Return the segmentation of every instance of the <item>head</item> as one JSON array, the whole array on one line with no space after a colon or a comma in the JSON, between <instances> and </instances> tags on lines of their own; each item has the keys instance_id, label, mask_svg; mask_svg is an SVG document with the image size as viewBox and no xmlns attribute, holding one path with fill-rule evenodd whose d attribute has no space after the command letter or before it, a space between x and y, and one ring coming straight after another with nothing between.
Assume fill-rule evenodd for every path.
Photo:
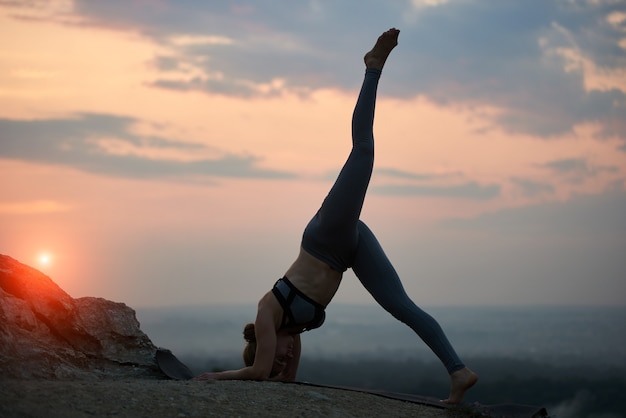
<instances>
[{"instance_id":1,"label":"head","mask_svg":"<svg viewBox=\"0 0 626 418\"><path fill-rule=\"evenodd\" d=\"M243 356L244 364L247 366L252 366L254 362L256 351L257 344L256 341L255 326L253 323L249 323L244 326L243 335L246 342L246 346L244 347Z\"/></svg>"},{"instance_id":2,"label":"head","mask_svg":"<svg viewBox=\"0 0 626 418\"><path fill-rule=\"evenodd\" d=\"M293 356L293 351L294 339L293 335L283 332L279 332L277 335L276 352L270 377L276 376L285 368L289 361ZM245 325L243 333L245 341L247 342L243 352L243 359L246 366L252 366L254 363L257 345L256 339L255 326L252 322Z\"/></svg>"}]
</instances>

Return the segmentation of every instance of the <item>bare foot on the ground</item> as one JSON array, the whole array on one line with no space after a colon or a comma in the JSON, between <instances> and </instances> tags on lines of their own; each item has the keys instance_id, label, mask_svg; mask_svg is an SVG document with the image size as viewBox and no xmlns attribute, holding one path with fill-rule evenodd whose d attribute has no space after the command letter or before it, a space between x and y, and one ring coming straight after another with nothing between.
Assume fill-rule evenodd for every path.
<instances>
[{"instance_id":1,"label":"bare foot on the ground","mask_svg":"<svg viewBox=\"0 0 626 418\"><path fill-rule=\"evenodd\" d=\"M474 385L478 380L478 375L473 372L469 368L465 367L465 368L457 371L451 374L451 386L449 398L441 401L448 404L457 404L461 402L466 391Z\"/></svg>"},{"instance_id":2,"label":"bare foot on the ground","mask_svg":"<svg viewBox=\"0 0 626 418\"><path fill-rule=\"evenodd\" d=\"M365 64L367 68L373 68L381 70L383 67L387 58L393 49L398 43L398 38L400 30L393 28L391 28L380 36L374 46L364 57Z\"/></svg>"}]
</instances>

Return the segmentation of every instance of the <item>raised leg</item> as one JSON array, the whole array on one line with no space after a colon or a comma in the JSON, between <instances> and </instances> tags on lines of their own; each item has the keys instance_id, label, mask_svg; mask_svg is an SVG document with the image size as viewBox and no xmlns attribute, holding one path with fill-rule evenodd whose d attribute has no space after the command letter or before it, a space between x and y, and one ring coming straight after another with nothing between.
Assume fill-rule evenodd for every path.
<instances>
[{"instance_id":1,"label":"raised leg","mask_svg":"<svg viewBox=\"0 0 626 418\"><path fill-rule=\"evenodd\" d=\"M352 149L334 184L319 210L307 226L304 233L302 243L303 248L317 258L325 262L338 271L345 271L352 263L352 258L358 241L357 225L371 176L374 160L374 145L373 128L377 87L383 65L392 49L397 45L398 30L391 29L380 36L372 50L365 55L366 70L364 80L354 109L352 121Z\"/></svg>"}]
</instances>

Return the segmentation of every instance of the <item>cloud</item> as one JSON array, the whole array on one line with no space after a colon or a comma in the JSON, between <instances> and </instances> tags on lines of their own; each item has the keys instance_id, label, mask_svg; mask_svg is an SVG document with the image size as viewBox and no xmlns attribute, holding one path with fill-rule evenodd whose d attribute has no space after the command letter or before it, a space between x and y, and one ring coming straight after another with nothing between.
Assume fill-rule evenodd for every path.
<instances>
[{"instance_id":1,"label":"cloud","mask_svg":"<svg viewBox=\"0 0 626 418\"><path fill-rule=\"evenodd\" d=\"M530 206L514 208L508 208L497 212L485 213L475 218L467 219L449 219L443 222L444 226L452 228L488 231L514 236L534 235L547 238L555 234L576 237L585 237L590 240L603 236L613 236L622 246L626 246L626 193L621 186L613 188L602 194L596 195L578 195L565 202L553 202Z\"/></svg>"},{"instance_id":2,"label":"cloud","mask_svg":"<svg viewBox=\"0 0 626 418\"><path fill-rule=\"evenodd\" d=\"M566 159L553 160L543 164L538 164L537 166L548 170L552 173L569 179L573 183L580 183L586 179L594 177L602 173L619 173L619 168L614 166L598 165L590 164L586 159L578 158L564 158Z\"/></svg>"},{"instance_id":3,"label":"cloud","mask_svg":"<svg viewBox=\"0 0 626 418\"><path fill-rule=\"evenodd\" d=\"M389 179L396 182L392 183L378 184L371 184L368 189L368 193L387 196L409 196L436 197L477 200L489 200L500 196L500 186L495 184L489 184L485 185L474 182L465 182L460 184L448 185L424 185L409 183L412 181L423 181L427 182L444 179L462 178L463 174L459 172L427 173L418 173L386 167L374 168L374 176L385 180L377 180L377 183L381 183ZM335 181L338 171L332 171L323 176L324 181ZM405 181L399 184L398 181Z\"/></svg>"},{"instance_id":4,"label":"cloud","mask_svg":"<svg viewBox=\"0 0 626 418\"><path fill-rule=\"evenodd\" d=\"M551 184L520 178L511 178L510 181L521 190L526 197L535 197L545 195L550 195L554 193L555 189Z\"/></svg>"},{"instance_id":5,"label":"cloud","mask_svg":"<svg viewBox=\"0 0 626 418\"><path fill-rule=\"evenodd\" d=\"M295 177L292 173L263 169L256 167L259 157L224 154L201 144L172 140L155 136L143 136L132 133L132 125L140 121L131 118L105 114L83 113L74 118L66 119L22 120L0 119L0 157L50 164L63 165L94 173L133 178L159 178L175 176L205 176L247 178L271 178L284 179ZM210 158L202 155L216 155Z\"/></svg>"},{"instance_id":6,"label":"cloud","mask_svg":"<svg viewBox=\"0 0 626 418\"><path fill-rule=\"evenodd\" d=\"M474 182L468 182L463 184L450 186L427 186L403 184L405 185L392 184L372 186L370 188L371 193L382 195L407 196L424 196L433 197L456 198L482 200L487 200L495 198L500 195L500 186L494 184L484 185Z\"/></svg>"},{"instance_id":7,"label":"cloud","mask_svg":"<svg viewBox=\"0 0 626 418\"><path fill-rule=\"evenodd\" d=\"M6 8L11 16L15 18L27 20L47 20L62 21L71 14L73 9L71 0L30 0L26 1L14 0L0 0L0 8Z\"/></svg>"},{"instance_id":8,"label":"cloud","mask_svg":"<svg viewBox=\"0 0 626 418\"><path fill-rule=\"evenodd\" d=\"M444 178L454 176L459 174L455 173L446 173L442 174L426 173L416 173L390 168L375 168L376 175L388 176L388 177L408 179L419 180L427 180L439 178Z\"/></svg>"},{"instance_id":9,"label":"cloud","mask_svg":"<svg viewBox=\"0 0 626 418\"><path fill-rule=\"evenodd\" d=\"M395 25L402 29L396 66L389 66L390 77L385 79L385 94L407 99L420 95L441 104L462 104L488 106L500 110L492 122L511 132L550 137L571 131L578 124L589 122L601 124L601 135L626 137L626 87L622 75L626 73L624 50L625 26L620 2L502 0L495 2L481 0L459 1L416 0L400 2L380 2L372 0L332 2L275 2L267 0L252 3L210 2L199 3L191 0L148 2L137 0L76 0L72 11L83 24L142 34L154 40L165 51L154 58L153 66L163 72L151 85L161 88L248 97L280 94L287 90L301 93L320 88L356 89L360 81L355 75L361 57L379 31ZM69 13L61 8L63 17ZM43 2L33 2L41 8Z\"/></svg>"},{"instance_id":10,"label":"cloud","mask_svg":"<svg viewBox=\"0 0 626 418\"><path fill-rule=\"evenodd\" d=\"M571 158L569 159L564 159L551 161L540 166L551 169L554 172L562 174L570 174L568 173L583 174L588 172L586 160L582 159Z\"/></svg>"},{"instance_id":11,"label":"cloud","mask_svg":"<svg viewBox=\"0 0 626 418\"><path fill-rule=\"evenodd\" d=\"M0 203L0 214L37 214L48 213L65 212L71 210L70 206L55 201L47 200L35 200L37 201L9 202Z\"/></svg>"},{"instance_id":12,"label":"cloud","mask_svg":"<svg viewBox=\"0 0 626 418\"><path fill-rule=\"evenodd\" d=\"M583 68L570 69L563 57L552 52L563 46L575 47L579 54L609 68L624 68L623 54L617 47L619 36L606 25L599 23L610 7L568 5L563 2L527 2L521 1L483 2L474 1L450 4L444 7L430 8L423 12L419 27L413 28L409 33L416 57L406 70L417 75L415 84L432 99L440 103L463 101L469 103L489 104L502 110L496 122L510 131L545 136L555 135L568 131L576 124L588 121L601 121L607 124L607 134L626 134L626 127L620 120L624 110L625 96L623 90L586 90ZM600 58L591 51L601 45L606 53ZM592 44L589 37L597 38ZM565 37L562 27L567 29Z\"/></svg>"}]
</instances>

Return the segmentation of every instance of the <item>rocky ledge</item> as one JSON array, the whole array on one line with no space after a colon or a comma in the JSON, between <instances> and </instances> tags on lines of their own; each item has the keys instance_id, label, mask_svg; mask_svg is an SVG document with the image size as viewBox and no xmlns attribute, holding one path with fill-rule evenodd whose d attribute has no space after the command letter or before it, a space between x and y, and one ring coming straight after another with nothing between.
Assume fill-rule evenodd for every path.
<instances>
[{"instance_id":1,"label":"rocky ledge","mask_svg":"<svg viewBox=\"0 0 626 418\"><path fill-rule=\"evenodd\" d=\"M134 310L124 304L93 297L72 298L46 275L5 255L0 255L0 374L3 379L55 379L60 380L136 377L149 378L163 378L154 360L155 347L146 334L141 331Z\"/></svg>"}]
</instances>

